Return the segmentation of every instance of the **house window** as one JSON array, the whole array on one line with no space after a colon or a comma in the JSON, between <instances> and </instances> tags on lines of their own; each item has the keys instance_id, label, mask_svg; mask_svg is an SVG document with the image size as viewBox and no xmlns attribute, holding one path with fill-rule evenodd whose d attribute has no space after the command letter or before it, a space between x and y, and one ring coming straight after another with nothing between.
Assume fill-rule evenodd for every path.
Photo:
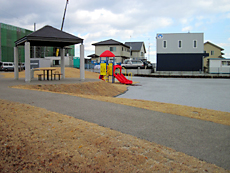
<instances>
[{"instance_id":1,"label":"house window","mask_svg":"<svg viewBox=\"0 0 230 173\"><path fill-rule=\"evenodd\" d=\"M116 52L114 51L116 51L116 47L110 47L110 51Z\"/></svg>"},{"instance_id":2,"label":"house window","mask_svg":"<svg viewBox=\"0 0 230 173\"><path fill-rule=\"evenodd\" d=\"M163 48L167 48L167 41L165 39L163 42Z\"/></svg>"},{"instance_id":3,"label":"house window","mask_svg":"<svg viewBox=\"0 0 230 173\"><path fill-rule=\"evenodd\" d=\"M182 48L182 42L183 41L179 40L178 45L179 48Z\"/></svg>"},{"instance_id":4,"label":"house window","mask_svg":"<svg viewBox=\"0 0 230 173\"><path fill-rule=\"evenodd\" d=\"M228 66L227 61L222 61L222 66Z\"/></svg>"},{"instance_id":5,"label":"house window","mask_svg":"<svg viewBox=\"0 0 230 173\"><path fill-rule=\"evenodd\" d=\"M141 52L141 56L144 56L144 54L145 53Z\"/></svg>"},{"instance_id":6,"label":"house window","mask_svg":"<svg viewBox=\"0 0 230 173\"><path fill-rule=\"evenodd\" d=\"M123 48L122 46L122 50L123 52Z\"/></svg>"},{"instance_id":7,"label":"house window","mask_svg":"<svg viewBox=\"0 0 230 173\"><path fill-rule=\"evenodd\" d=\"M193 47L196 48L197 48L197 41L195 39L193 42Z\"/></svg>"},{"instance_id":8,"label":"house window","mask_svg":"<svg viewBox=\"0 0 230 173\"><path fill-rule=\"evenodd\" d=\"M206 53L206 51L203 52Z\"/></svg>"},{"instance_id":9,"label":"house window","mask_svg":"<svg viewBox=\"0 0 230 173\"><path fill-rule=\"evenodd\" d=\"M230 66L230 61L222 61L222 66Z\"/></svg>"},{"instance_id":10,"label":"house window","mask_svg":"<svg viewBox=\"0 0 230 173\"><path fill-rule=\"evenodd\" d=\"M211 51L211 55L214 55L214 51Z\"/></svg>"}]
</instances>

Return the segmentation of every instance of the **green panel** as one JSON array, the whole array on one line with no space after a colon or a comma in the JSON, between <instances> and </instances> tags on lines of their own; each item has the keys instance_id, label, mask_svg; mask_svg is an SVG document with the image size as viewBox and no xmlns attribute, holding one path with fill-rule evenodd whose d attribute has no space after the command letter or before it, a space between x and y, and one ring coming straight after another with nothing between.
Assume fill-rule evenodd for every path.
<instances>
[{"instance_id":1,"label":"green panel","mask_svg":"<svg viewBox=\"0 0 230 173\"><path fill-rule=\"evenodd\" d=\"M14 60L14 51L15 41L33 32L33 31L28 30L21 28L9 25L2 23L0 23L0 45L1 47L0 52L1 50L0 57L1 55L0 60L4 62L13 62ZM36 47L36 57L39 58L44 58L44 54L46 57L51 56L56 56L56 49L52 47L42 47ZM25 61L25 57L24 46L19 46L18 48L19 62L23 62ZM68 55L70 56L74 56L75 54L75 46L73 45L69 46L73 49L67 49L69 50L65 52L70 54ZM34 55L34 47L31 47L31 51L30 52L32 58ZM44 52L45 50L45 54Z\"/></svg>"},{"instance_id":2,"label":"green panel","mask_svg":"<svg viewBox=\"0 0 230 173\"><path fill-rule=\"evenodd\" d=\"M7 62L13 62L14 60L14 48L15 44L14 42L19 39L31 33L32 33L32 31L17 27L1 23L1 57L2 61ZM24 62L24 47L19 47L19 60L20 62Z\"/></svg>"}]
</instances>

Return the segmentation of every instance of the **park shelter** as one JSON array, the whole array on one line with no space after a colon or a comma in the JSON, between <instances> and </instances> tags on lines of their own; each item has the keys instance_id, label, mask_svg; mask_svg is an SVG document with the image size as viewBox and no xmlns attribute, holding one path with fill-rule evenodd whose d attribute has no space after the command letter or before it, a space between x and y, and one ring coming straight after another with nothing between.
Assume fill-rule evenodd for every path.
<instances>
[{"instance_id":1,"label":"park shelter","mask_svg":"<svg viewBox=\"0 0 230 173\"><path fill-rule=\"evenodd\" d=\"M18 79L19 76L18 71L18 46L25 46L25 82L29 82L31 81L30 70L30 46L40 46L53 47L57 47L60 49L61 59L61 70L63 80L65 77L65 61L64 63L65 47L68 46L73 45L81 43L80 48L80 64L81 62L80 71L80 79L83 80L85 79L84 62L84 50L83 39L57 29L51 26L47 25L42 28L16 41L15 40L14 57L14 61L15 65L14 70L14 79Z\"/></svg>"}]
</instances>

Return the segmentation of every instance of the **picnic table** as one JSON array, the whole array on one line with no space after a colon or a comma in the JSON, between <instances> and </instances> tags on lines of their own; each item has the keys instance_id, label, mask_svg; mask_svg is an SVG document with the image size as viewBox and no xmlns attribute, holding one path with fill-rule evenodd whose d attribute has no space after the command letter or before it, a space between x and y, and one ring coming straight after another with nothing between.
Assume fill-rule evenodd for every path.
<instances>
[{"instance_id":1,"label":"picnic table","mask_svg":"<svg viewBox=\"0 0 230 173\"><path fill-rule=\"evenodd\" d=\"M44 72L42 73L44 74L38 74L38 77L40 81L42 76L43 76L44 81L45 79L45 75L46 77L46 79L49 80L49 79L53 80L52 77L53 76L52 72L57 69L46 68L48 69L39 69Z\"/></svg>"}]
</instances>

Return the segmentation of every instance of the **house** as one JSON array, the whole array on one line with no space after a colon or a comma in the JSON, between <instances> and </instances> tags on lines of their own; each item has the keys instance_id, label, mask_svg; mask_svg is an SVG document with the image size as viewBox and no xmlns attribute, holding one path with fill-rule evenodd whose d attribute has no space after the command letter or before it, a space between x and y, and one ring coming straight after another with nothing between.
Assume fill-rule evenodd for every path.
<instances>
[{"instance_id":1,"label":"house","mask_svg":"<svg viewBox=\"0 0 230 173\"><path fill-rule=\"evenodd\" d=\"M225 54L222 52L224 49L208 41L204 43L204 51L205 53L209 53L209 56L205 57L204 60L203 64L205 71L209 68L208 59L213 58L224 58L221 56Z\"/></svg>"},{"instance_id":2,"label":"house","mask_svg":"<svg viewBox=\"0 0 230 173\"><path fill-rule=\"evenodd\" d=\"M220 58L210 58L208 59L209 69L209 73L214 74L230 74L230 59Z\"/></svg>"},{"instance_id":3,"label":"house","mask_svg":"<svg viewBox=\"0 0 230 173\"><path fill-rule=\"evenodd\" d=\"M131 58L135 60L145 59L145 55L146 51L144 42L125 42L125 45L130 46L131 50Z\"/></svg>"},{"instance_id":4,"label":"house","mask_svg":"<svg viewBox=\"0 0 230 173\"><path fill-rule=\"evenodd\" d=\"M156 47L157 55L157 71L202 71L203 67L203 56L207 56L204 52L204 47L203 40L204 38L203 33L168 33L166 34L157 34L156 39L156 43L157 49Z\"/></svg>"},{"instance_id":5,"label":"house","mask_svg":"<svg viewBox=\"0 0 230 173\"><path fill-rule=\"evenodd\" d=\"M116 63L122 62L126 59L130 58L130 47L120 42L116 41L112 39L108 39L110 40L107 40L92 44L93 45L95 46L95 55L100 56L105 50L109 50L110 51L115 55L115 59Z\"/></svg>"}]
</instances>

